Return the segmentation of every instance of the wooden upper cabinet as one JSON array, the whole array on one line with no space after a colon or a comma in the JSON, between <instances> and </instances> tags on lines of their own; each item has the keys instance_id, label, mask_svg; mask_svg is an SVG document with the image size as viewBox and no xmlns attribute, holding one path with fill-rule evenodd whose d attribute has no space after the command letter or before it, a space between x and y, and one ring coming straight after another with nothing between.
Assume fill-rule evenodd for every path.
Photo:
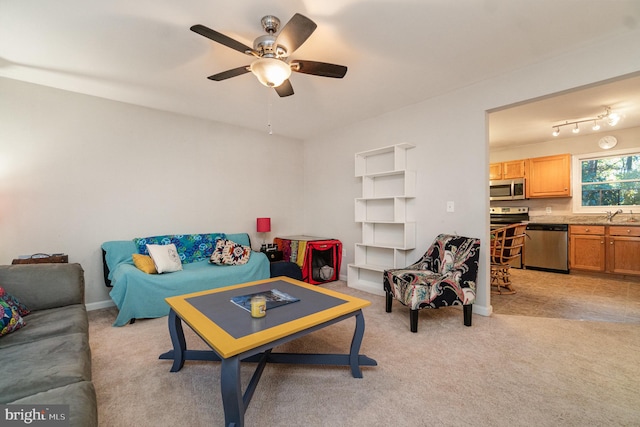
<instances>
[{"instance_id":1,"label":"wooden upper cabinet","mask_svg":"<svg viewBox=\"0 0 640 427\"><path fill-rule=\"evenodd\" d=\"M503 179L525 178L525 160L515 160L517 161L502 162L502 173Z\"/></svg>"},{"instance_id":2,"label":"wooden upper cabinet","mask_svg":"<svg viewBox=\"0 0 640 427\"><path fill-rule=\"evenodd\" d=\"M511 161L498 163L494 163L490 164L489 171L490 175L489 180L499 180L508 179L521 178L525 177L525 160L517 160Z\"/></svg>"},{"instance_id":3,"label":"wooden upper cabinet","mask_svg":"<svg viewBox=\"0 0 640 427\"><path fill-rule=\"evenodd\" d=\"M526 196L530 198L571 197L571 154L563 154L529 159L526 163L527 167Z\"/></svg>"},{"instance_id":4,"label":"wooden upper cabinet","mask_svg":"<svg viewBox=\"0 0 640 427\"><path fill-rule=\"evenodd\" d=\"M502 163L492 163L489 168L489 172L490 176L489 177L490 180L499 180L503 179L502 176Z\"/></svg>"}]
</instances>

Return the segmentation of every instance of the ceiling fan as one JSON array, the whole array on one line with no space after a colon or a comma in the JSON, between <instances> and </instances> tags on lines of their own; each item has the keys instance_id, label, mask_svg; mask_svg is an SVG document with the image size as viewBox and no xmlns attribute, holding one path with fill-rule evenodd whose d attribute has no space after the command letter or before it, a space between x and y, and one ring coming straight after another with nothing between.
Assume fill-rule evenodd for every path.
<instances>
[{"instance_id":1,"label":"ceiling fan","mask_svg":"<svg viewBox=\"0 0 640 427\"><path fill-rule=\"evenodd\" d=\"M225 35L200 24L192 26L191 30L214 41L245 54L256 58L251 64L232 69L209 76L209 80L221 81L250 72L254 74L263 85L274 88L281 98L295 94L289 78L292 71L301 73L334 78L343 78L348 70L346 66L314 61L302 60L289 60L289 56L303 44L311 35L318 26L311 19L296 13L276 36L281 23L277 17L270 15L264 16L261 21L263 27L267 34L256 38L252 48Z\"/></svg>"}]
</instances>

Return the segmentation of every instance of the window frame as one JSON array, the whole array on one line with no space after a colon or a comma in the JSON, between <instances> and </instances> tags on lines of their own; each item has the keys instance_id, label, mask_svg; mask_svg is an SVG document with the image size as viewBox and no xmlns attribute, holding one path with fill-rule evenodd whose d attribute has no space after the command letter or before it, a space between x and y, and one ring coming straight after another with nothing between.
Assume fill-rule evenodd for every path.
<instances>
[{"instance_id":1,"label":"window frame","mask_svg":"<svg viewBox=\"0 0 640 427\"><path fill-rule=\"evenodd\" d=\"M605 152L578 154L572 156L572 171L573 213L603 213L609 210L615 209L636 210L640 212L640 205L610 206L582 206L582 169L581 165L582 161L606 158L611 157L619 157L633 155L640 155L640 148L633 148L629 149L624 149Z\"/></svg>"}]
</instances>

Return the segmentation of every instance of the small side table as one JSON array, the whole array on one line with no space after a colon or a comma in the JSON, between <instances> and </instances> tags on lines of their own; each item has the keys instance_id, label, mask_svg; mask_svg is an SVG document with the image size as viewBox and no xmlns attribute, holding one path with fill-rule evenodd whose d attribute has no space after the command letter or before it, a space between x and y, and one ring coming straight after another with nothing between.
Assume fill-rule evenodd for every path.
<instances>
[{"instance_id":1,"label":"small side table","mask_svg":"<svg viewBox=\"0 0 640 427\"><path fill-rule=\"evenodd\" d=\"M263 251L268 258L271 263L281 261L283 260L283 252L279 250L274 250L276 251L271 250L273 251Z\"/></svg>"}]
</instances>

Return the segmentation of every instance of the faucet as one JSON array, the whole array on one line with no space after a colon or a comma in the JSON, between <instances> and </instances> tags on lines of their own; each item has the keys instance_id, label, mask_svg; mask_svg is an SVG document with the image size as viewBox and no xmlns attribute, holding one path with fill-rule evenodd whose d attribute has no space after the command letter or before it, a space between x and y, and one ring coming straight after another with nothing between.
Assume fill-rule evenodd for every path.
<instances>
[{"instance_id":1,"label":"faucet","mask_svg":"<svg viewBox=\"0 0 640 427\"><path fill-rule=\"evenodd\" d=\"M623 213L622 209L620 209L615 212L607 211L606 213L607 215L606 220L607 218L607 222L612 222L612 219L618 214Z\"/></svg>"}]
</instances>

